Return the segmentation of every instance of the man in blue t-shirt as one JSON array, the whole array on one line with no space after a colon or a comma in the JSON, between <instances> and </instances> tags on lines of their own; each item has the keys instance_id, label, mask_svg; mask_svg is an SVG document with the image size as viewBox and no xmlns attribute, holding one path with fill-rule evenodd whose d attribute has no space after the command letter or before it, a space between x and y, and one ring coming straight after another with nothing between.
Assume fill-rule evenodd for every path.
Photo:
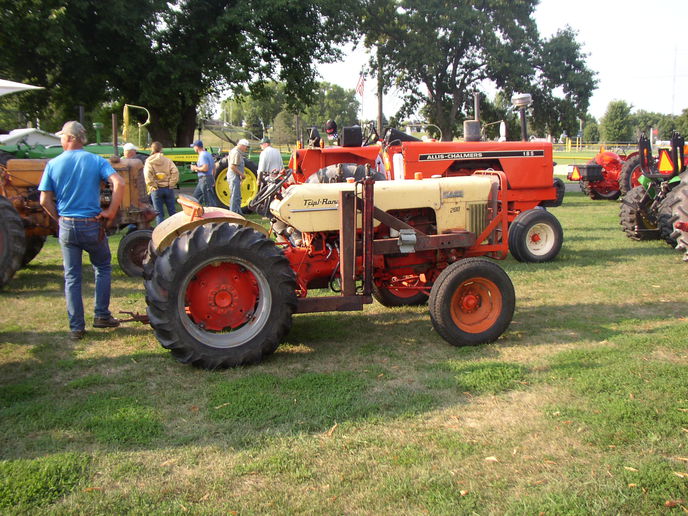
<instances>
[{"instance_id":1,"label":"man in blue t-shirt","mask_svg":"<svg viewBox=\"0 0 688 516\"><path fill-rule=\"evenodd\" d=\"M197 165L191 165L191 170L197 172L198 178L198 183L192 195L203 205L208 206L218 206L218 202L214 193L214 176L215 164L212 155L204 149L202 140L197 140L191 145L198 154Z\"/></svg>"},{"instance_id":2,"label":"man in blue t-shirt","mask_svg":"<svg viewBox=\"0 0 688 516\"><path fill-rule=\"evenodd\" d=\"M119 321L113 317L109 309L111 282L111 253L103 225L114 219L124 195L125 184L123 178L101 157L83 150L86 139L86 132L83 126L74 120L64 124L62 131L57 133L61 138L61 144L65 152L48 162L39 185L40 203L52 218L59 221L59 240L63 257L65 292L71 340L81 340L85 334L84 311L81 288L83 251L88 252L95 274L95 287L94 328L119 327ZM100 203L100 181L109 181L112 187L112 199L108 208L102 209Z\"/></svg>"}]
</instances>

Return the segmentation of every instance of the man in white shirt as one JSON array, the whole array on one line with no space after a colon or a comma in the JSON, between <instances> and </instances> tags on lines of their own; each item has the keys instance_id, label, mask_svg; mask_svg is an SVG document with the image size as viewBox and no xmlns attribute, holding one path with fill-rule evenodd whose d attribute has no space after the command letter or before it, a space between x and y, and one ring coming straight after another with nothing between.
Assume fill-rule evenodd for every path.
<instances>
[{"instance_id":1,"label":"man in white shirt","mask_svg":"<svg viewBox=\"0 0 688 516\"><path fill-rule=\"evenodd\" d=\"M280 171L284 166L281 154L279 150L271 146L270 138L264 137L260 144L262 151L259 158L259 162L257 171L258 177L258 184L261 185L261 178L264 173L268 175L275 170Z\"/></svg>"}]
</instances>

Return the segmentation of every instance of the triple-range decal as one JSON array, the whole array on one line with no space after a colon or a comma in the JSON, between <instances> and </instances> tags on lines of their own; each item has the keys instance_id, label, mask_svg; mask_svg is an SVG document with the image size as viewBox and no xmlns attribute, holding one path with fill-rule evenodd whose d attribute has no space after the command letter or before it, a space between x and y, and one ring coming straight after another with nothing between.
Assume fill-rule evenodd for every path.
<instances>
[{"instance_id":1,"label":"triple-range decal","mask_svg":"<svg viewBox=\"0 0 688 516\"><path fill-rule=\"evenodd\" d=\"M510 150L508 151L481 151L459 152L434 153L428 154L419 154L419 161L437 161L446 160L469 159L511 158L536 157L544 157L544 150Z\"/></svg>"}]
</instances>

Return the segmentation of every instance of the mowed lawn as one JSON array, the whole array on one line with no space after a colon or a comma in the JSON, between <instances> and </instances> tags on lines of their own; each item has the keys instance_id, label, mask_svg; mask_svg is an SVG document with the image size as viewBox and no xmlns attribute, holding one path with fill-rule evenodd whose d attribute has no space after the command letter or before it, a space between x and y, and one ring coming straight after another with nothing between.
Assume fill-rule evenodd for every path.
<instances>
[{"instance_id":1,"label":"mowed lawn","mask_svg":"<svg viewBox=\"0 0 688 516\"><path fill-rule=\"evenodd\" d=\"M564 227L566 242L556 262L526 265L509 258L501 263L513 280L518 300L511 328L494 344L471 348L451 348L433 331L426 307L387 309L376 303L359 313L297 315L287 341L263 364L211 373L179 364L157 342L149 327L134 323L112 330L89 330L85 341L68 341L59 247L52 237L40 256L0 294L0 514L101 514L648 514L685 513L688 506L688 264L662 241L632 242L619 230L617 202L592 201L575 192L553 211ZM127 277L115 268L112 310L145 311L142 282ZM87 313L92 310L92 275L89 268L86 281ZM119 237L110 240L115 251Z\"/></svg>"}]
</instances>

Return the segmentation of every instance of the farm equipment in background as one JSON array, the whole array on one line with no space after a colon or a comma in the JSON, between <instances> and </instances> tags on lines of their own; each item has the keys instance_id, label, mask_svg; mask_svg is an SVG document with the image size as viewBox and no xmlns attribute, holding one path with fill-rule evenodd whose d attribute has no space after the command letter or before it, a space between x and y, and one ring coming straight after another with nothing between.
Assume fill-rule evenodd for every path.
<instances>
[{"instance_id":1,"label":"farm equipment in background","mask_svg":"<svg viewBox=\"0 0 688 516\"><path fill-rule=\"evenodd\" d=\"M511 194L505 172L498 171L476 171L470 176L404 181L374 181L375 171L366 165L362 179L344 182L292 184L268 205L278 239L274 242L263 227L221 208L203 208L193 198L179 196L184 209L156 226L144 272L148 320L162 346L170 350L178 361L209 369L255 363L275 351L290 330L294 313L362 310L364 305L372 302L375 288L383 287L403 298L414 297L417 303L428 301L431 320L436 332L454 346L475 345L496 340L509 326L515 306L515 293L508 275L496 264L483 256L505 257L508 251L507 232ZM308 297L311 290L328 288L339 295Z\"/></svg>"},{"instance_id":2,"label":"farm equipment in background","mask_svg":"<svg viewBox=\"0 0 688 516\"><path fill-rule=\"evenodd\" d=\"M627 157L608 151L602 151L585 165L573 165L567 175L567 179L571 181L578 181L582 192L594 200L617 200L622 194L620 186L623 168L627 161ZM639 184L636 177L632 181L634 187Z\"/></svg>"},{"instance_id":3,"label":"farm equipment in background","mask_svg":"<svg viewBox=\"0 0 688 516\"><path fill-rule=\"evenodd\" d=\"M387 129L381 143L373 125L365 132L358 126L342 129L341 145L336 147L324 147L317 145L295 150L289 163L290 177L279 175L257 195L256 200L263 203L263 211L269 197L264 191L273 190L279 181L285 186L291 183L343 181L350 177L359 180L366 165L377 171L377 180L384 178L396 181L424 178L468 176L479 170L488 169L503 171L507 178L511 192L507 209L509 228L509 250L518 261L541 262L553 260L559 253L563 240L563 231L558 221L546 208L561 205L564 193L564 183L553 175L552 144L545 142L490 142L480 141L480 131L474 127L480 124L476 99L476 120L467 121L469 129L464 131L469 137L469 141L457 142L425 142L393 128ZM523 111L530 102L530 95L515 96L514 105ZM528 140L524 125L522 129L522 140ZM317 134L312 140L321 142ZM525 112L522 117L522 126L525 122Z\"/></svg>"},{"instance_id":4,"label":"farm equipment in background","mask_svg":"<svg viewBox=\"0 0 688 516\"><path fill-rule=\"evenodd\" d=\"M635 240L646 240L662 238L674 248L677 244L674 223L678 215L673 213L681 198L686 195L684 176L685 162L684 138L675 131L671 137L671 149L660 149L658 160L653 159L650 142L644 134L639 138L639 160L642 173L638 178L640 185L633 188L623 197L620 209L620 225L628 237Z\"/></svg>"},{"instance_id":5,"label":"farm equipment in background","mask_svg":"<svg viewBox=\"0 0 688 516\"><path fill-rule=\"evenodd\" d=\"M10 159L0 164L0 289L9 282L17 270L27 265L41 250L48 236L57 236L57 223L44 211L39 202L40 194L38 186L48 159ZM155 212L145 200L145 189L140 167L133 167L125 161L118 163L111 163L114 169L125 179L126 187L123 201L118 214L108 232L112 233L120 229L128 228L130 232L121 240L118 252L121 267L129 275L141 275L143 260L151 234L150 223L155 217ZM112 193L108 185L101 190L101 202L104 207L109 205Z\"/></svg>"}]
</instances>

